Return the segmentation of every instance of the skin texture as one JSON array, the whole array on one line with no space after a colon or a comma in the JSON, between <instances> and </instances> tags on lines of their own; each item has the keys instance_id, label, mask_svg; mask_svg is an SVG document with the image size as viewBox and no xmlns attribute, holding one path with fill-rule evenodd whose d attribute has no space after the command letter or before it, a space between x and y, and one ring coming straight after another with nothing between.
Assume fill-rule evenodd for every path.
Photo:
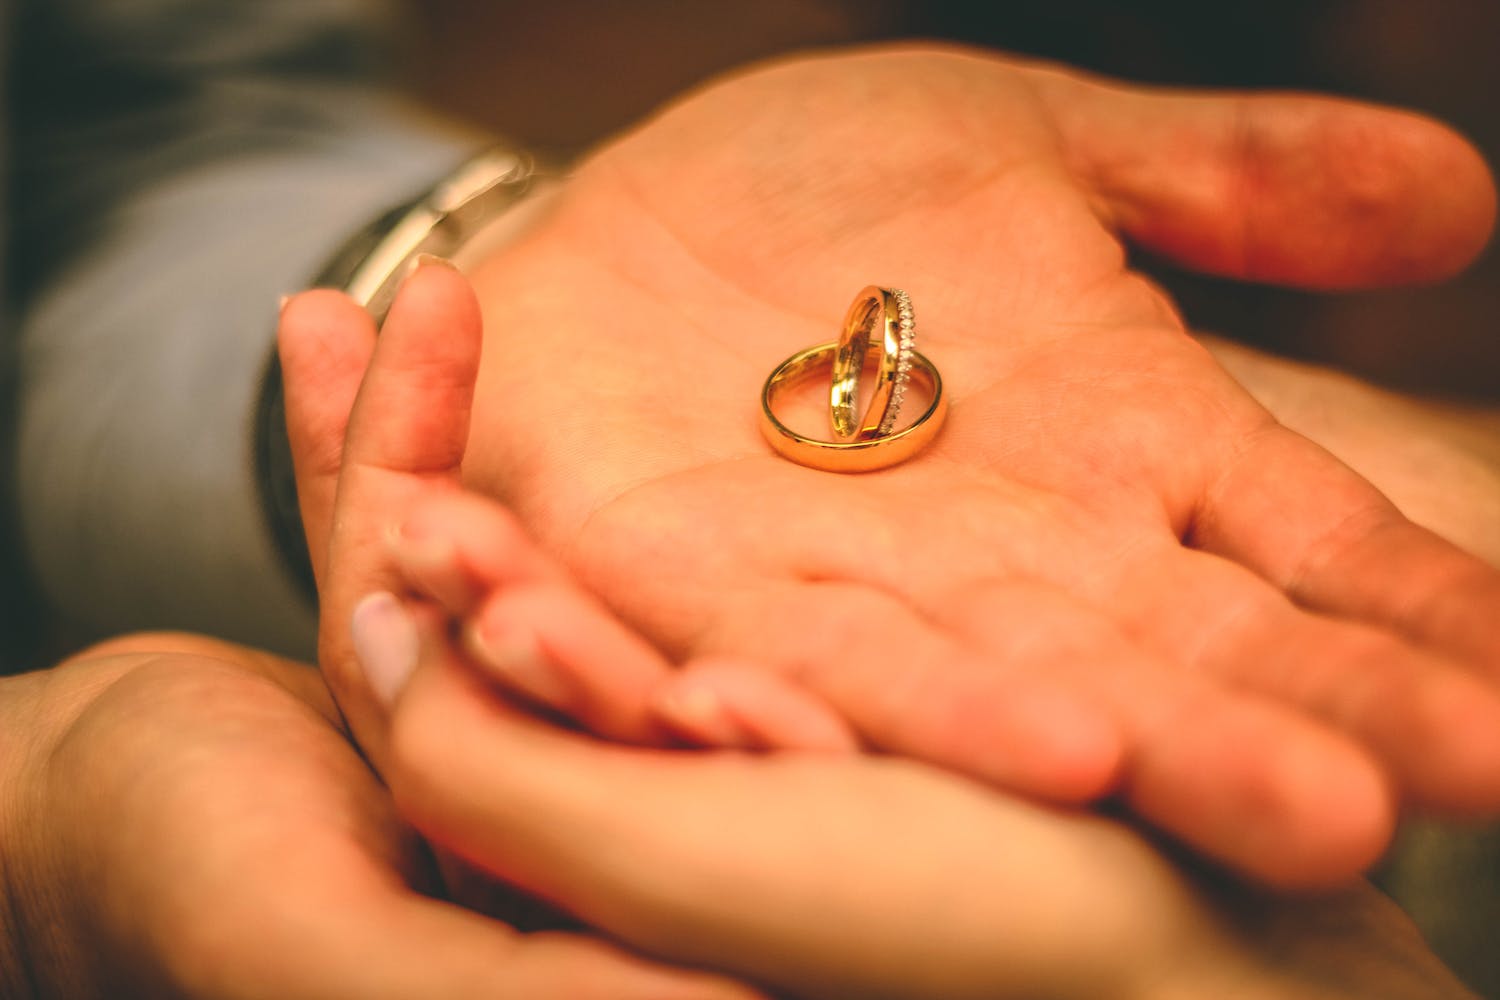
<instances>
[{"instance_id":1,"label":"skin texture","mask_svg":"<svg viewBox=\"0 0 1500 1000\"><path fill-rule=\"evenodd\" d=\"M1152 840L1118 821L1022 801L913 761L843 753L686 753L608 743L537 719L506 698L482 665L465 660L443 615L417 594L474 607L540 587L570 603L570 620L532 619L539 640L569 643L585 670L613 665L619 628L494 502L459 490L456 457L435 433L432 452L398 451L408 412L369 401L400 398L436 432L440 412L465 412L452 388L473 377L478 332L431 325L432 311L410 306L462 298L458 274L432 265L413 275L376 345L358 306L331 293L308 293L284 314L282 345L295 454L359 455L382 469L379 476L345 474L332 491L314 476L301 482L308 519L389 546L387 579L408 599L361 603L353 628L383 706L378 720L385 774L400 808L434 844L531 891L650 954L734 972L793 996L811 998L1103 998L1227 996L1277 998L1467 996L1390 904L1363 885L1318 897L1279 899L1164 854ZM374 354L343 447L309 431L344 431L332 407L351 394L335 380L312 381L322 371L353 378ZM433 577L433 560L403 560L412 538L429 557L445 541L464 573ZM334 587L343 569L329 563L325 583Z\"/></svg>"},{"instance_id":2,"label":"skin texture","mask_svg":"<svg viewBox=\"0 0 1500 1000\"><path fill-rule=\"evenodd\" d=\"M389 797L340 730L336 709L314 669L243 648L192 636L142 635L111 641L47 672L4 679L0 692L6 734L23 733L27 742L4 755L5 808L0 814L15 962L6 969L26 976L5 995L20 998L285 998L323 1000L354 996L380 998L523 996L700 1000L753 1000L763 995L715 977L669 969L586 934L554 933L521 936L495 921L422 894L435 886L427 851L396 816Z\"/></svg>"},{"instance_id":3,"label":"skin texture","mask_svg":"<svg viewBox=\"0 0 1500 1000\"><path fill-rule=\"evenodd\" d=\"M681 754L596 744L520 717L481 683L473 669L432 657L421 666L395 705L391 778L399 805L436 841L538 893L649 952L733 971L808 998L1195 997L1466 996L1395 908L1365 886L1307 899L1268 899L1209 873L1189 875L1147 839L1119 823L1008 798L915 762L865 756ZM677 869L677 883L644 917L619 902L642 894L641 874L662 865ZM598 805L628 786L637 807L626 822L600 821ZM550 813L571 819L563 829L536 819Z\"/></svg>"},{"instance_id":4,"label":"skin texture","mask_svg":"<svg viewBox=\"0 0 1500 1000\"><path fill-rule=\"evenodd\" d=\"M596 942L558 934L525 938L415 894L407 885L430 883L424 857L338 726L334 706L312 670L240 648L192 637L152 635L112 641L55 670L0 680L0 853L6 905L0 907L0 990L6 997L382 997L477 996L709 998L753 996L719 981L680 976ZM1393 907L1363 887L1317 900L1265 897L1199 871L1193 883L1123 827L1002 799L908 765L822 759L690 758L653 768L647 755L549 731L506 708L471 665L451 670L438 658L400 694L395 766L404 802L445 843L468 846L479 859L522 844L551 862L530 868L530 882L637 935L743 964L748 941L768 950L765 926L808 931L840 961L810 957L806 944L768 960L760 974L826 985L852 980L871 953L858 922L842 942L807 895L851 905L848 893L890 890L898 881L839 882L825 852L870 851L869 871L913 874L944 861L872 834L935 803L995 827L1005 852L986 842L977 864L1006 881L1005 912L987 940L1025 942L1027 954L996 953L1027 975L1054 981L1040 995L1111 976L1115 988L1150 979L1153 997L1223 995L1257 981L1268 996L1464 996ZM1420 458L1492 453L1497 441L1451 423L1411 421L1414 406L1327 374L1252 357L1260 366L1254 388L1265 399L1329 400L1325 421L1356 401L1363 425L1386 432L1362 453L1389 460L1382 486L1399 498L1414 488L1450 499L1431 526L1454 538L1487 526L1500 490L1471 460L1442 463ZM478 502L442 489L419 509L468 534L495 519L455 520L455 505ZM780 802L792 816L814 808L835 822L814 845L769 805ZM552 564L529 543L506 551L508 570ZM725 877L771 906L723 908ZM1050 940L1019 900L1049 900L1039 914L1065 926ZM741 850L763 868L726 869L721 858ZM1038 856L1069 858L1039 884ZM902 900L875 931L894 934L890 919L916 913ZM791 836L790 857L766 858L769 848ZM597 882L566 879L569 870L603 873ZM954 975L916 963L912 976ZM1166 975L1150 964L1174 947ZM653 824L636 804L664 810ZM730 813L747 840L731 841ZM502 517L502 533L525 542Z\"/></svg>"},{"instance_id":5,"label":"skin texture","mask_svg":"<svg viewBox=\"0 0 1500 1000\"><path fill-rule=\"evenodd\" d=\"M478 858L503 849L526 852L532 883L650 945L745 964L745 943L711 937L727 927L772 954L757 974L805 983L807 996L842 995L862 976L777 937L802 929L837 959L870 958L869 940L911 945L910 890L946 888L926 865L950 864L868 837L895 807L896 819L943 818L944 831L986 830L977 864L1019 899L1051 897L1054 935L1049 950L1015 914L976 907L971 916L1001 923L1027 951L983 954L982 975L1037 977L1023 995L1100 995L1097 985L1154 996L1463 996L1397 916L1365 889L1292 904L1185 877L1126 827L1005 800L975 784L908 763L847 758L707 758L658 766L658 756L556 732L514 712L466 666L432 654L397 701L397 739L387 742L383 708L364 719L411 814ZM333 706L308 669L221 644L180 636L141 636L100 647L55 671L0 681L0 788L7 945L24 954L4 963L6 996L367 996L754 997L721 980L672 972L589 938L552 934L520 940L502 927L414 894L409 883L428 884L421 854L339 729ZM870 914L862 884L837 884L830 861L864 856L867 872L890 868L900 898L877 910L872 936L853 922L843 945L806 905L806 886L817 886L835 914ZM407 473L450 493L451 461L414 451L380 478L394 495L417 496ZM925 995L1004 995L994 983L975 985L951 967L906 966ZM786 819L821 807L829 828L795 866L770 848L807 849L806 837ZM744 869L725 868L723 827L755 834ZM374 551L391 516L342 523ZM726 876L766 909L717 907ZM323 351L324 375L362 356ZM325 439L318 458L338 465L341 443ZM1083 865L1038 866L1032 858L1056 854ZM601 875L591 887L569 879L580 870ZM1019 868L997 863L997 841ZM786 814L764 808L781 791ZM647 822L640 801L668 822Z\"/></svg>"},{"instance_id":6,"label":"skin texture","mask_svg":"<svg viewBox=\"0 0 1500 1000\"><path fill-rule=\"evenodd\" d=\"M1405 397L1362 382L1338 371L1279 358L1218 338L1201 337L1219 362L1285 425L1321 443L1377 486L1408 516L1494 566L1500 566L1500 519L1493 515L1500 506L1500 409Z\"/></svg>"},{"instance_id":7,"label":"skin texture","mask_svg":"<svg viewBox=\"0 0 1500 1000\"><path fill-rule=\"evenodd\" d=\"M1131 89L961 50L899 49L803 59L744 73L688 97L597 153L560 187L528 234L475 272L486 345L464 475L471 486L501 499L588 590L673 662L729 657L801 685L839 713L864 743L1057 802L1115 796L1173 838L1253 876L1286 885L1330 885L1366 868L1386 846L1398 809L1489 815L1500 805L1500 625L1489 611L1500 591L1494 570L1421 529L1325 451L1278 424L1184 330L1170 302L1127 265L1126 240L1213 272L1328 289L1439 279L1473 256L1490 232L1495 196L1484 164L1457 135L1415 116L1321 98L1199 95ZM906 287L915 299L921 348L942 368L954 405L937 443L906 465L858 477L817 472L774 457L753 423L761 379L785 355L833 336L849 295L872 280ZM384 586L385 548L333 525L330 549L344 576L326 591L322 662L355 732L379 764L382 738L343 623L359 598ZM424 303L433 324L452 331L477 322L468 299ZM380 479L382 462L358 455L346 477ZM405 454L433 428L419 415L408 423ZM463 454L463 435L449 434L436 469Z\"/></svg>"}]
</instances>

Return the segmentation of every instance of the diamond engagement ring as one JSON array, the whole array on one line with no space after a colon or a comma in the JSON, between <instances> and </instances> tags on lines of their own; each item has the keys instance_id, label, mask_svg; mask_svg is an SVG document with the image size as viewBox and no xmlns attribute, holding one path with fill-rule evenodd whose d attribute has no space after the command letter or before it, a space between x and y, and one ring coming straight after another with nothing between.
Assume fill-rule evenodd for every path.
<instances>
[{"instance_id":1,"label":"diamond engagement ring","mask_svg":"<svg viewBox=\"0 0 1500 1000\"><path fill-rule=\"evenodd\" d=\"M830 411L835 440L846 441L888 435L895 426L911 375L915 342L914 316L909 295L903 290L868 286L858 294L845 316L844 329L833 360ZM862 380L872 349L876 351L874 366L875 386L863 414L856 418Z\"/></svg>"},{"instance_id":2,"label":"diamond engagement ring","mask_svg":"<svg viewBox=\"0 0 1500 1000\"><path fill-rule=\"evenodd\" d=\"M947 405L936 366L915 350L914 311L906 291L870 286L862 290L848 309L840 341L802 350L775 367L762 390L762 433L777 453L799 464L827 471L860 472L881 469L909 459L931 442L945 420ZM778 394L826 371L830 380L829 415L834 440L817 440L790 429L774 412ZM909 388L914 384L927 392L927 408L914 420L898 430L898 421ZM875 380L867 406L860 410L861 387L866 376Z\"/></svg>"}]
</instances>

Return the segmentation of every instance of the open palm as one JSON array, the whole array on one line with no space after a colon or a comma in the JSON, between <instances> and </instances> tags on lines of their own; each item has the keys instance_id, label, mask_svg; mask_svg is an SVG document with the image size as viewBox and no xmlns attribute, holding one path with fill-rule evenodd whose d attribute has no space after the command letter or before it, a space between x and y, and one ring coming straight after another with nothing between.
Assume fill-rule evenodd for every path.
<instances>
[{"instance_id":1,"label":"open palm","mask_svg":"<svg viewBox=\"0 0 1500 1000\"><path fill-rule=\"evenodd\" d=\"M805 60L742 76L691 98L599 153L566 182L532 232L475 272L488 338L465 477L503 500L629 623L677 656L733 652L790 675L840 709L872 745L962 769L1024 792L1077 801L1118 789L1136 811L1194 846L1271 879L1300 883L1340 877L1369 863L1386 842L1396 801L1458 812L1500 807L1500 627L1492 618L1500 577L1407 522L1371 488L1313 445L1279 427L1185 333L1169 301L1127 265L1124 236L1208 270L1331 287L1437 276L1458 266L1482 244L1494 206L1487 174L1459 139L1411 117L1307 99L1168 98L1123 91L963 52L915 50ZM953 409L939 440L909 464L860 477L803 469L773 455L755 430L760 382L781 358L834 336L850 295L870 282L906 287L916 303L920 345L943 372Z\"/></svg>"},{"instance_id":2,"label":"open palm","mask_svg":"<svg viewBox=\"0 0 1500 1000\"><path fill-rule=\"evenodd\" d=\"M1286 900L1240 887L1197 865L1179 867L1142 833L1117 820L1029 803L922 764L874 755L820 752L700 753L622 745L536 719L495 688L494 662L467 659L449 639L466 632L446 615L499 610L552 657L567 651L566 683L591 678L596 687L563 699L563 709L597 730L633 737L630 706L642 688L701 679L701 662L677 673L616 623L494 501L456 489L481 333L468 285L451 269L424 266L406 282L378 341L362 307L338 293L308 292L287 307L280 337L300 491L327 610L325 644L352 633L380 710L358 717L363 741L403 812L435 845L554 903L619 940L661 958L733 972L800 997L1212 996L1469 996L1421 945L1410 925L1369 887ZM358 691L332 660L347 705L360 705ZM348 618L346 596L373 588L378 590ZM771 684L776 674L736 674Z\"/></svg>"}]
</instances>

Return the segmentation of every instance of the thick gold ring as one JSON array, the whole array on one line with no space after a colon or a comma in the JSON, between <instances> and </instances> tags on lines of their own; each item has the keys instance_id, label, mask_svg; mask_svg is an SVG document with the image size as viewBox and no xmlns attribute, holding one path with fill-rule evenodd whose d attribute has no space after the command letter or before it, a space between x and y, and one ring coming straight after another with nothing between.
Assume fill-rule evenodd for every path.
<instances>
[{"instance_id":1,"label":"thick gold ring","mask_svg":"<svg viewBox=\"0 0 1500 1000\"><path fill-rule=\"evenodd\" d=\"M930 389L930 401L925 411L906 427L876 436L848 441L823 441L809 438L786 427L774 413L775 398L782 388L802 382L810 375L828 373L839 349L837 342L815 346L789 357L772 371L763 386L761 430L776 453L798 464L833 472L866 472L891 466L911 458L929 444L941 428L947 412L947 402L943 395L941 378L936 368L925 356L911 350L909 374L914 375Z\"/></svg>"},{"instance_id":2,"label":"thick gold ring","mask_svg":"<svg viewBox=\"0 0 1500 1000\"><path fill-rule=\"evenodd\" d=\"M906 291L871 285L861 290L846 313L842 334L833 358L830 393L830 418L835 440L841 442L887 435L894 429L910 377L915 341L914 316L910 298ZM864 413L856 416L862 381L872 350L878 351L874 364L875 385Z\"/></svg>"}]
</instances>

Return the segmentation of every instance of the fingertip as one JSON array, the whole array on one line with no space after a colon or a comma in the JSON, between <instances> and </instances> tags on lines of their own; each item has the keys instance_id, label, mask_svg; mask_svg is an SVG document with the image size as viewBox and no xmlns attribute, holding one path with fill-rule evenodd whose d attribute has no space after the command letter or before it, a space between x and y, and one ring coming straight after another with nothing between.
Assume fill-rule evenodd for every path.
<instances>
[{"instance_id":1,"label":"fingertip","mask_svg":"<svg viewBox=\"0 0 1500 1000\"><path fill-rule=\"evenodd\" d=\"M577 694L575 686L564 674L563 667L546 653L536 632L512 622L502 622L493 614L468 622L462 630L462 647L474 663L482 668L486 675L510 692L523 697L537 705L554 711L571 714Z\"/></svg>"},{"instance_id":2,"label":"fingertip","mask_svg":"<svg viewBox=\"0 0 1500 1000\"><path fill-rule=\"evenodd\" d=\"M1444 207L1453 221L1433 226L1426 236L1440 246L1446 240L1450 253L1445 261L1436 249L1428 252L1439 262L1431 279L1437 280L1458 272L1469 265L1486 247L1493 235L1497 217L1497 192L1494 172L1481 151L1470 139L1445 124L1428 120L1429 127L1441 130L1446 137L1448 163L1439 170L1449 183L1441 186L1449 191Z\"/></svg>"},{"instance_id":3,"label":"fingertip","mask_svg":"<svg viewBox=\"0 0 1500 1000\"><path fill-rule=\"evenodd\" d=\"M1118 787L1126 764L1127 746L1121 724L1110 711L1082 694L1032 679L1018 680L987 698L986 702L959 710L952 732L950 751L960 755L962 768L999 785L1052 802L1083 805L1108 795Z\"/></svg>"},{"instance_id":4,"label":"fingertip","mask_svg":"<svg viewBox=\"0 0 1500 1000\"><path fill-rule=\"evenodd\" d=\"M384 536L388 553L410 587L441 605L445 611L457 618L469 614L482 598L486 585L470 573L453 538L442 534L430 533L413 535L406 530L408 521L393 526Z\"/></svg>"},{"instance_id":5,"label":"fingertip","mask_svg":"<svg viewBox=\"0 0 1500 1000\"><path fill-rule=\"evenodd\" d=\"M1330 186L1334 213L1347 221L1351 236L1351 258L1364 266L1355 269L1354 286L1436 282L1461 272L1481 253L1492 235L1496 214L1496 193L1493 175L1478 147L1448 124L1414 112L1351 105L1346 115L1331 115L1323 137L1325 162L1336 165L1340 184Z\"/></svg>"},{"instance_id":6,"label":"fingertip","mask_svg":"<svg viewBox=\"0 0 1500 1000\"><path fill-rule=\"evenodd\" d=\"M654 717L675 734L699 745L724 749L777 750L829 753L852 753L860 749L859 739L844 718L815 695L763 668L721 661L697 661L670 676L652 695L649 706Z\"/></svg>"},{"instance_id":7,"label":"fingertip","mask_svg":"<svg viewBox=\"0 0 1500 1000\"><path fill-rule=\"evenodd\" d=\"M422 267L433 266L456 270L454 263L449 259L433 253L424 252L416 255L413 261L413 271Z\"/></svg>"},{"instance_id":8,"label":"fingertip","mask_svg":"<svg viewBox=\"0 0 1500 1000\"><path fill-rule=\"evenodd\" d=\"M570 581L561 579L511 584L494 589L464 621L462 642L474 665L499 686L572 721L594 734L630 743L660 745L663 729L649 716L649 697L670 673L669 665L657 650L615 618L592 595Z\"/></svg>"},{"instance_id":9,"label":"fingertip","mask_svg":"<svg viewBox=\"0 0 1500 1000\"><path fill-rule=\"evenodd\" d=\"M281 297L279 319L279 338L282 345L340 338L355 334L373 339L375 330L373 321L365 309L343 292L327 288L316 288Z\"/></svg>"},{"instance_id":10,"label":"fingertip","mask_svg":"<svg viewBox=\"0 0 1500 1000\"><path fill-rule=\"evenodd\" d=\"M1268 804L1261 815L1269 818L1260 844L1247 837L1243 857L1235 859L1247 871L1275 888L1308 890L1337 887L1359 877L1375 865L1391 843L1396 828L1397 800L1389 779L1371 759L1354 747L1344 745L1341 752L1325 751L1320 762L1306 754L1275 753L1265 775L1264 795ZM1255 820L1247 817L1247 830ZM1276 829L1278 817L1283 828Z\"/></svg>"},{"instance_id":11,"label":"fingertip","mask_svg":"<svg viewBox=\"0 0 1500 1000\"><path fill-rule=\"evenodd\" d=\"M1266 706L1248 701L1205 705L1173 726L1169 737L1146 746L1126 785L1132 808L1192 848L1262 882L1281 889L1321 889L1348 882L1373 866L1391 842L1396 822L1396 799L1390 781L1374 759L1343 737Z\"/></svg>"},{"instance_id":12,"label":"fingertip","mask_svg":"<svg viewBox=\"0 0 1500 1000\"><path fill-rule=\"evenodd\" d=\"M482 343L483 325L476 297L467 280L456 269L420 265L401 287L384 320L350 423L345 452L348 463L457 482L466 447ZM321 304L309 294L289 305L287 322Z\"/></svg>"},{"instance_id":13,"label":"fingertip","mask_svg":"<svg viewBox=\"0 0 1500 1000\"><path fill-rule=\"evenodd\" d=\"M414 545L452 544L465 572L479 584L497 586L561 581L565 575L557 563L535 543L513 513L496 500L465 490L453 489L444 484L417 498L396 529L402 539Z\"/></svg>"},{"instance_id":14,"label":"fingertip","mask_svg":"<svg viewBox=\"0 0 1500 1000\"><path fill-rule=\"evenodd\" d=\"M1086 700L1065 692L1036 691L1030 696L1030 709L1038 720L1046 720L1043 726L1031 735L1041 784L1036 794L1053 801L1078 804L1095 801L1112 793L1119 786L1126 764L1126 744L1119 725L1108 712Z\"/></svg>"},{"instance_id":15,"label":"fingertip","mask_svg":"<svg viewBox=\"0 0 1500 1000\"><path fill-rule=\"evenodd\" d=\"M1013 791L1055 803L1084 804L1106 796L1117 788L1125 768L1127 748L1122 727L1112 713L1085 697L1030 678L1008 677L1002 686L984 682L977 691L962 687L941 691L935 701L908 706L897 746L893 747Z\"/></svg>"},{"instance_id":16,"label":"fingertip","mask_svg":"<svg viewBox=\"0 0 1500 1000\"><path fill-rule=\"evenodd\" d=\"M382 591L370 594L358 602L350 616L350 631L354 655L369 688L381 705L388 709L395 703L417 666L420 654L420 638L415 620L394 594Z\"/></svg>"},{"instance_id":17,"label":"fingertip","mask_svg":"<svg viewBox=\"0 0 1500 1000\"><path fill-rule=\"evenodd\" d=\"M367 313L341 293L321 288L301 293L284 302L277 333L278 366L272 366L270 376L282 378L285 428L309 552L321 580L333 528L337 481L343 465L346 439L354 404L374 350L375 329Z\"/></svg>"},{"instance_id":18,"label":"fingertip","mask_svg":"<svg viewBox=\"0 0 1500 1000\"><path fill-rule=\"evenodd\" d=\"M317 288L291 297L283 306L277 333L277 352L284 384L288 432L294 456L340 456L348 420L374 349L375 328L367 313L341 293Z\"/></svg>"},{"instance_id":19,"label":"fingertip","mask_svg":"<svg viewBox=\"0 0 1500 1000\"><path fill-rule=\"evenodd\" d=\"M412 322L426 328L436 323L452 326L455 334L470 332L477 335L482 326L479 303L471 282L452 262L432 254L420 254L414 261L411 269L398 290L387 316L387 323L399 328Z\"/></svg>"},{"instance_id":20,"label":"fingertip","mask_svg":"<svg viewBox=\"0 0 1500 1000\"><path fill-rule=\"evenodd\" d=\"M669 682L652 695L647 707L651 715L673 735L694 746L706 748L747 750L755 749L744 732L726 710L723 700L716 692L704 686Z\"/></svg>"},{"instance_id":21,"label":"fingertip","mask_svg":"<svg viewBox=\"0 0 1500 1000\"><path fill-rule=\"evenodd\" d=\"M1500 816L1500 695L1490 683L1472 676L1454 673L1442 685L1429 685L1415 696L1418 717L1429 738L1423 739L1421 754L1406 754L1400 773L1412 804L1418 810L1451 819L1476 820Z\"/></svg>"}]
</instances>

